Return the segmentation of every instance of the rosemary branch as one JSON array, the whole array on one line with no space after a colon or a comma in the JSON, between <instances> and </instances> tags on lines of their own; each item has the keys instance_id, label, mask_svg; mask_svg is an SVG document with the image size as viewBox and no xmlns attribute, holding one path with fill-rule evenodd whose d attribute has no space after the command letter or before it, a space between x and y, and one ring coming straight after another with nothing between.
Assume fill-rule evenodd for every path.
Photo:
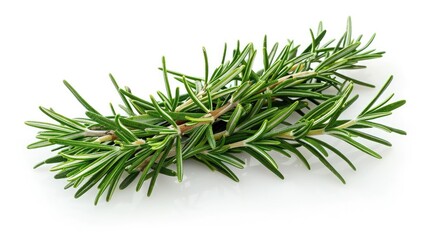
<instances>
[{"instance_id":1,"label":"rosemary branch","mask_svg":"<svg viewBox=\"0 0 429 240\"><path fill-rule=\"evenodd\" d=\"M361 45L362 36L352 38L351 20L348 19L346 31L337 41L324 41L326 32L320 23L316 31L311 30L311 43L302 50L292 41L288 41L282 49L277 42L270 49L266 36L263 42L262 55L263 69L253 69L256 53L253 44L247 44L243 49L238 42L228 61L226 45L224 49L221 64L211 72L208 66L207 50L203 49L205 69L204 77L197 77L171 70L166 67L166 59L162 57L162 68L165 90L147 100L133 94L128 87L120 87L111 74L110 78L123 103L119 105L125 114L121 114L111 105L112 115L103 115L93 107L65 80L65 85L87 111L85 118L69 118L49 109L40 107L41 111L57 123L27 121L27 125L41 129L37 134L38 141L29 145L28 149L58 145L56 155L36 165L55 164L50 170L58 172L54 178L65 178L69 181L65 188L78 188L75 197L79 197L97 184L98 193L95 200L96 204L104 193L108 202L117 188L124 189L136 180L136 189L140 190L145 182L150 180L147 195L151 195L159 174L176 177L180 183L184 175L184 161L192 159L238 182L238 178L230 167L243 168L245 163L235 154L247 153L280 178L284 178L270 152L275 151L287 157L294 155L310 170L310 164L301 152L308 151L332 172L344 184L344 179L327 159L330 152L346 162L352 169L356 169L352 162L338 149L317 136L326 135L341 140L376 158L382 157L370 148L355 140L361 138L389 146L391 142L365 132L369 127L405 135L404 131L373 121L391 115L394 110L405 104L405 100L391 102L393 94L379 102L393 78L389 78L371 102L352 120L341 119L343 112L354 105L358 96L353 94L353 85L375 87L364 81L352 78L346 74L347 70L363 69L362 61L380 58L384 53L369 48L375 36L372 36L365 45ZM186 92L181 94L181 88L172 89L169 82L171 77L182 83Z\"/></svg>"}]
</instances>

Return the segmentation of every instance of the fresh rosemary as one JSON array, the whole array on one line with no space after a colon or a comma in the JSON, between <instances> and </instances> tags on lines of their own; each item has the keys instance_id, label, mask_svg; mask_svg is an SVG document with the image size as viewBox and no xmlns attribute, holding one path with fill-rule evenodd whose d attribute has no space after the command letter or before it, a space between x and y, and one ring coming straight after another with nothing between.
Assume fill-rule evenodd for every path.
<instances>
[{"instance_id":1,"label":"fresh rosemary","mask_svg":"<svg viewBox=\"0 0 429 240\"><path fill-rule=\"evenodd\" d=\"M338 149L317 137L322 134L339 139L376 158L382 158L379 154L354 139L361 138L385 145L392 146L388 141L365 132L369 127L405 135L404 131L373 121L389 115L404 104L405 100L391 102L393 94L379 102L380 97L392 81L391 76L370 103L354 119L342 119L342 113L354 103L358 96L352 94L354 84L370 87L374 86L346 75L345 71L366 68L359 62L382 57L383 53L369 48L375 36L371 37L366 44L361 44L362 36L352 38L351 22L348 18L347 29L338 41L324 41L326 31L320 23L316 32L310 31L312 41L302 52L293 41L288 41L281 50L276 42L270 49L265 36L262 49L263 70L253 70L256 52L252 43L241 48L240 41L232 52L232 58L228 60L226 43L220 65L210 74L207 54L204 48L205 74L201 77L191 76L167 69L164 57L161 68L166 88L164 92L157 91L158 99L153 96L146 100L134 95L128 87L121 88L111 74L111 80L124 103L119 106L127 115L120 114L110 105L112 113L106 116L100 113L85 100L68 82L64 81L66 86L87 111L85 118L68 118L51 109L40 107L41 111L54 120L55 124L46 122L28 121L27 125L42 129L37 135L38 141L29 145L30 149L56 145L60 145L53 149L56 155L36 165L55 164L50 170L57 172L55 179L67 178L68 182L65 188L78 188L75 197L79 197L96 185L98 190L95 205L104 193L108 202L117 188L124 189L136 180L137 191L141 189L145 181L149 181L147 196L151 195L159 174L176 177L181 183L184 173L184 161L192 159L205 165L211 170L218 171L235 181L239 181L231 167L242 169L245 164L236 154L248 153L280 178L284 178L270 152L275 151L287 157L294 155L310 170L310 164L301 152L306 149L330 170L341 182L346 183L343 178L327 159L328 151L335 154L355 170L353 163ZM181 93L179 88L171 89L169 82L171 77L183 84L186 92Z\"/></svg>"}]
</instances>

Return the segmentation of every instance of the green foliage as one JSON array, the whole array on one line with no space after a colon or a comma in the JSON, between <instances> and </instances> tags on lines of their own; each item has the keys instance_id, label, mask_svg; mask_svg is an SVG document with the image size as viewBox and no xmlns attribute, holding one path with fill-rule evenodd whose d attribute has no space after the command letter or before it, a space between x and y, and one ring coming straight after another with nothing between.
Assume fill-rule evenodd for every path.
<instances>
[{"instance_id":1,"label":"green foliage","mask_svg":"<svg viewBox=\"0 0 429 240\"><path fill-rule=\"evenodd\" d=\"M262 46L262 69L254 69L257 53L251 43L241 49L239 41L228 60L228 48L225 43L221 63L210 72L207 51L203 48L204 71L202 76L194 76L167 69L164 56L161 69L165 86L165 92L157 91L158 99L153 96L147 99L134 95L128 87L120 87L113 76L109 76L123 103L120 107L125 113L120 115L110 103L111 115L103 115L88 103L68 82L64 81L66 86L87 111L85 118L69 118L51 109L40 107L41 111L56 122L27 121L27 125L40 129L36 136L38 140L27 148L36 148L57 145L53 150L55 155L39 163L35 167L50 163L57 179L67 179L68 183L65 188L78 188L74 197L79 197L95 186L98 190L95 205L103 194L108 202L117 188L123 189L135 182L137 191L149 180L147 196L151 195L159 175L174 177L180 182L184 181L185 161L194 160L238 182L238 177L230 167L241 169L246 165L236 154L249 154L279 178L284 178L278 167L279 159L274 159L271 153L275 151L286 157L296 157L310 170L309 157L317 159L343 183L344 179L334 167L328 156L332 153L349 165L352 169L356 169L351 160L325 138L318 138L323 135L342 141L375 158L381 158L380 154L371 149L371 142L391 146L390 142L365 131L372 128L405 135L404 131L377 122L405 104L405 100L393 101L393 93L383 100L379 100L394 77L390 77L373 99L354 119L343 119L343 113L356 102L358 95L353 94L353 85L373 87L370 83L348 76L346 71L363 68L362 61L380 58L384 53L368 49L374 39L374 34L366 44L361 44L362 37L353 38L351 22L348 18L346 30L338 41L325 41L326 31L320 23L317 31L310 30L311 41L303 51L291 40L283 46L276 42L271 47L265 35ZM178 88L173 92L170 86L170 80L174 79L183 84L184 94ZM357 139L365 139L368 145L361 144Z\"/></svg>"}]
</instances>

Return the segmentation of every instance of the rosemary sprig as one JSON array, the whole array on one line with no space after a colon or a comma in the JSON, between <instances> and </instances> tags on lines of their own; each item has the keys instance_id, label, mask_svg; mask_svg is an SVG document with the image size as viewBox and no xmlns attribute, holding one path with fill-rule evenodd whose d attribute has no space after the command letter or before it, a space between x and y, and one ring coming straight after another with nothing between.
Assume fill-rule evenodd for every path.
<instances>
[{"instance_id":1,"label":"rosemary sprig","mask_svg":"<svg viewBox=\"0 0 429 240\"><path fill-rule=\"evenodd\" d=\"M55 150L56 155L36 165L55 164L50 170L57 172L54 178L65 178L69 181L65 188L73 187L78 189L75 196L79 197L98 183L98 192L95 202L106 192L106 201L110 200L117 186L122 189L137 179L137 190L141 189L145 181L150 179L147 195L152 193L158 175L176 176L180 183L183 179L185 167L184 162L191 159L202 163L212 170L216 170L235 181L239 181L231 167L244 168L244 163L236 154L248 153L280 178L284 178L270 152L275 151L290 158L293 153L310 170L310 164L301 152L305 149L317 158L344 184L344 179L327 159L330 152L335 154L355 170L353 163L338 149L317 137L322 134L341 140L376 158L382 158L375 151L354 139L361 138L389 146L388 141L365 132L369 127L405 135L404 131L373 121L389 115L404 104L405 100L391 102L393 95L382 101L378 101L392 80L392 76L367 106L354 119L342 119L342 113L353 105L358 96L352 94L354 84L373 87L370 83L348 77L345 70L363 69L362 61L383 57L383 53L369 48L374 36L365 44L361 44L362 35L353 39L351 22L349 18L346 31L338 41L325 41L326 31L320 23L317 33L310 31L312 41L302 52L291 40L280 49L277 42L270 49L266 36L263 42L262 54L263 69L257 71L253 68L256 52L252 43L241 49L239 42L233 51L231 59L227 60L227 47L226 43L220 65L210 74L207 53L203 48L205 72L201 78L166 69L166 58L162 58L162 71L167 93L158 92L159 100L152 95L148 101L133 94L128 87L121 88L111 74L110 78L123 102L120 106L126 114L121 116L110 104L113 115L102 115L83 98L68 82L64 81L66 86L87 111L85 118L69 118L49 109L41 107L41 111L57 123L27 121L27 125L41 129L37 135L38 141L29 145L28 149L59 145ZM182 83L186 92L181 94L179 88L172 92L169 76Z\"/></svg>"}]
</instances>

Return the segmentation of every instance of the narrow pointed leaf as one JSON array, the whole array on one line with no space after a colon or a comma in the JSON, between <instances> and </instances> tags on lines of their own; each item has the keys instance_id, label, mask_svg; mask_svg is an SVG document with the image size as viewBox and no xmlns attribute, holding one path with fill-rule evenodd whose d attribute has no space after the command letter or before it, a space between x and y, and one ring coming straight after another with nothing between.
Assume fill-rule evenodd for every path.
<instances>
[{"instance_id":1,"label":"narrow pointed leaf","mask_svg":"<svg viewBox=\"0 0 429 240\"><path fill-rule=\"evenodd\" d=\"M183 82L188 93L190 98L192 99L194 103L198 105L198 107L204 111L204 112L208 113L210 111L207 108L200 100L194 92L193 89L191 89L187 81L183 77Z\"/></svg>"},{"instance_id":2,"label":"narrow pointed leaf","mask_svg":"<svg viewBox=\"0 0 429 240\"><path fill-rule=\"evenodd\" d=\"M248 143L252 142L256 140L261 136L267 131L268 120L266 118L261 125L261 126L257 132L253 135L245 140L243 140L247 143Z\"/></svg>"},{"instance_id":3,"label":"narrow pointed leaf","mask_svg":"<svg viewBox=\"0 0 429 240\"><path fill-rule=\"evenodd\" d=\"M99 113L82 97L81 96L65 79L63 82L65 85L75 97L87 110L95 113Z\"/></svg>"},{"instance_id":4,"label":"narrow pointed leaf","mask_svg":"<svg viewBox=\"0 0 429 240\"><path fill-rule=\"evenodd\" d=\"M119 186L119 190L120 188L121 190L127 188L138 176L140 172L139 171L135 171L135 172L130 173L121 183Z\"/></svg>"},{"instance_id":5,"label":"narrow pointed leaf","mask_svg":"<svg viewBox=\"0 0 429 240\"><path fill-rule=\"evenodd\" d=\"M95 149L104 150L114 150L118 148L115 146L106 145L99 143L86 142L82 141L73 140L61 139L57 138L48 139L50 140L48 141L54 144L58 144L62 145L78 147Z\"/></svg>"},{"instance_id":6,"label":"narrow pointed leaf","mask_svg":"<svg viewBox=\"0 0 429 240\"><path fill-rule=\"evenodd\" d=\"M336 177L344 184L346 183L344 179L338 171L328 162L322 154L321 154L313 147L312 146L301 141L298 141L306 148L320 160Z\"/></svg>"},{"instance_id":7,"label":"narrow pointed leaf","mask_svg":"<svg viewBox=\"0 0 429 240\"><path fill-rule=\"evenodd\" d=\"M266 130L267 132L271 130L275 127L281 123L293 113L295 109L298 104L298 100L291 105L281 110L268 121Z\"/></svg>"},{"instance_id":8,"label":"narrow pointed leaf","mask_svg":"<svg viewBox=\"0 0 429 240\"><path fill-rule=\"evenodd\" d=\"M207 128L206 133L207 140L211 148L214 149L216 148L216 141L213 133L213 129L211 124L209 124Z\"/></svg>"},{"instance_id":9,"label":"narrow pointed leaf","mask_svg":"<svg viewBox=\"0 0 429 240\"><path fill-rule=\"evenodd\" d=\"M283 174L279 171L277 167L276 167L272 164L270 162L264 155L262 155L257 151L256 151L252 148L244 148L243 150L250 154L253 157L257 160L269 170L272 172L281 179L285 179L284 178Z\"/></svg>"},{"instance_id":10,"label":"narrow pointed leaf","mask_svg":"<svg viewBox=\"0 0 429 240\"><path fill-rule=\"evenodd\" d=\"M370 134L359 131L358 130L348 129L347 131L356 136L361 137L368 140L382 144L388 146L392 146L392 144L388 141L384 139L374 136Z\"/></svg>"},{"instance_id":11,"label":"narrow pointed leaf","mask_svg":"<svg viewBox=\"0 0 429 240\"><path fill-rule=\"evenodd\" d=\"M149 170L158 158L162 152L163 150L163 148L160 148L152 155L149 161L143 170L139 180L136 187L136 191L139 191L141 188L143 184L146 179L147 173L148 175Z\"/></svg>"},{"instance_id":12,"label":"narrow pointed leaf","mask_svg":"<svg viewBox=\"0 0 429 240\"><path fill-rule=\"evenodd\" d=\"M254 151L258 153L261 156L270 164L275 168L278 169L278 166L274 159L266 152L260 148L256 146L251 144L247 144L246 146L250 148Z\"/></svg>"},{"instance_id":13,"label":"narrow pointed leaf","mask_svg":"<svg viewBox=\"0 0 429 240\"><path fill-rule=\"evenodd\" d=\"M134 115L134 113L132 109L130 104L124 95L122 91L121 93L119 86L116 81L112 74L109 74L109 77L111 81L118 93L123 102L124 103L127 110L128 111L132 114L130 115Z\"/></svg>"},{"instance_id":14,"label":"narrow pointed leaf","mask_svg":"<svg viewBox=\"0 0 429 240\"><path fill-rule=\"evenodd\" d=\"M371 109L371 108L375 103L378 99L388 87L392 81L393 80L393 76L390 76L389 78L376 95L363 111L362 111L360 115L362 115L364 114Z\"/></svg>"},{"instance_id":15,"label":"narrow pointed leaf","mask_svg":"<svg viewBox=\"0 0 429 240\"><path fill-rule=\"evenodd\" d=\"M401 100L394 102L379 108L373 109L375 110L370 111L371 113L374 112L380 112L378 113L387 112L391 112L396 109L402 106L406 103L406 100Z\"/></svg>"},{"instance_id":16,"label":"narrow pointed leaf","mask_svg":"<svg viewBox=\"0 0 429 240\"><path fill-rule=\"evenodd\" d=\"M59 114L51 110L47 109L43 107L40 107L40 110L47 115L58 122L72 128L80 130L85 130L85 128L83 125L76 121Z\"/></svg>"},{"instance_id":17,"label":"narrow pointed leaf","mask_svg":"<svg viewBox=\"0 0 429 240\"><path fill-rule=\"evenodd\" d=\"M169 152L172 147L173 142L171 139L166 143L166 148L165 146L164 151L158 163L150 182L147 194L148 198L152 193L153 189L157 179L157 177L163 165L165 160L167 157Z\"/></svg>"},{"instance_id":18,"label":"narrow pointed leaf","mask_svg":"<svg viewBox=\"0 0 429 240\"><path fill-rule=\"evenodd\" d=\"M176 159L177 175L178 181L181 182L183 178L183 160L182 145L180 136L177 136L176 139Z\"/></svg>"},{"instance_id":19,"label":"narrow pointed leaf","mask_svg":"<svg viewBox=\"0 0 429 240\"><path fill-rule=\"evenodd\" d=\"M164 82L166 89L167 95L170 100L172 99L172 95L169 82L167 73L166 68L166 63L164 55L162 58L162 64L163 74Z\"/></svg>"},{"instance_id":20,"label":"narrow pointed leaf","mask_svg":"<svg viewBox=\"0 0 429 240\"><path fill-rule=\"evenodd\" d=\"M332 135L348 143L358 149L376 158L381 159L382 157L377 153L369 148L358 142L354 140L349 137L344 136L339 134L334 134Z\"/></svg>"},{"instance_id":21,"label":"narrow pointed leaf","mask_svg":"<svg viewBox=\"0 0 429 240\"><path fill-rule=\"evenodd\" d=\"M345 161L352 169L356 171L356 168L352 162L340 151L331 145L321 140L314 138L312 138L313 140L318 142L321 145L325 147L337 155Z\"/></svg>"},{"instance_id":22,"label":"narrow pointed leaf","mask_svg":"<svg viewBox=\"0 0 429 240\"><path fill-rule=\"evenodd\" d=\"M69 128L68 127L54 124L42 122L32 121L26 121L25 124L32 127L49 130L60 132L70 133L74 132L74 130Z\"/></svg>"},{"instance_id":23,"label":"narrow pointed leaf","mask_svg":"<svg viewBox=\"0 0 429 240\"><path fill-rule=\"evenodd\" d=\"M156 110L161 116L162 118L170 124L177 129L178 127L176 123L166 112L166 111L161 108L158 104L154 97L151 95L150 97L154 106Z\"/></svg>"},{"instance_id":24,"label":"narrow pointed leaf","mask_svg":"<svg viewBox=\"0 0 429 240\"><path fill-rule=\"evenodd\" d=\"M240 119L242 115L244 110L241 104L238 104L234 110L231 116L228 121L227 125L226 126L226 130L229 134L233 134L234 131L236 126L237 126L238 122Z\"/></svg>"},{"instance_id":25,"label":"narrow pointed leaf","mask_svg":"<svg viewBox=\"0 0 429 240\"><path fill-rule=\"evenodd\" d=\"M242 130L248 129L253 127L263 121L267 119L268 117L273 116L274 113L278 111L278 108L276 107L272 107L255 115L241 123L236 127L237 131Z\"/></svg>"},{"instance_id":26,"label":"narrow pointed leaf","mask_svg":"<svg viewBox=\"0 0 429 240\"><path fill-rule=\"evenodd\" d=\"M357 43L356 43L349 45L341 50L332 55L326 59L320 64L318 66L315 70L317 70L315 71L321 70L333 63L347 56L352 52L355 51L360 44L358 41Z\"/></svg>"}]
</instances>

